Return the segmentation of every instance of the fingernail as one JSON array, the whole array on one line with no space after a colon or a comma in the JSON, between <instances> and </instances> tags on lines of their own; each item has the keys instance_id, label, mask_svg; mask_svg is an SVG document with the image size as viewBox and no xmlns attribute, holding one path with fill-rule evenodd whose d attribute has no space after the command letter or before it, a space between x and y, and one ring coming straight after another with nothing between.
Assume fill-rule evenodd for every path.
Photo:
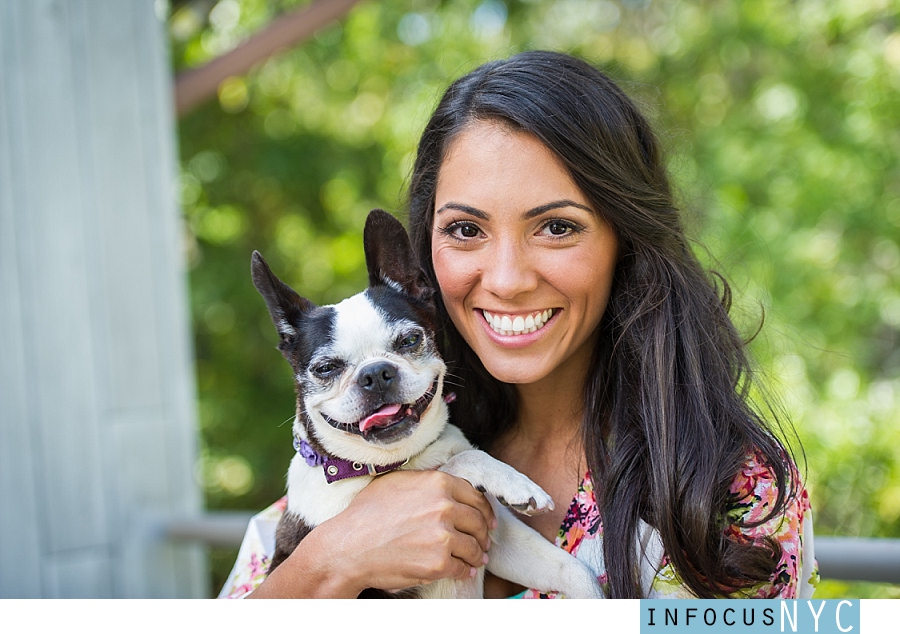
<instances>
[{"instance_id":1,"label":"fingernail","mask_svg":"<svg viewBox=\"0 0 900 634\"><path fill-rule=\"evenodd\" d=\"M491 540L488 536L484 550L486 551L489 550L492 544Z\"/></svg>"},{"instance_id":2,"label":"fingernail","mask_svg":"<svg viewBox=\"0 0 900 634\"><path fill-rule=\"evenodd\" d=\"M492 521L491 528L492 531L498 527L498 521L496 517L494 517Z\"/></svg>"},{"instance_id":3,"label":"fingernail","mask_svg":"<svg viewBox=\"0 0 900 634\"><path fill-rule=\"evenodd\" d=\"M489 558L486 552L483 556L483 564L485 565L488 563L489 559Z\"/></svg>"},{"instance_id":4,"label":"fingernail","mask_svg":"<svg viewBox=\"0 0 900 634\"><path fill-rule=\"evenodd\" d=\"M475 567L471 567L469 572L469 576L471 577L475 577L477 573L477 569Z\"/></svg>"}]
</instances>

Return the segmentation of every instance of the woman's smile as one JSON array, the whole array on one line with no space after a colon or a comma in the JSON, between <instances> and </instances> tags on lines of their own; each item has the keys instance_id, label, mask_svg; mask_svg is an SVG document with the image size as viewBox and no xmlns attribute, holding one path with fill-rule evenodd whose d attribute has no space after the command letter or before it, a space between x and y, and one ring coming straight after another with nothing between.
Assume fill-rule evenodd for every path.
<instances>
[{"instance_id":1,"label":"woman's smile","mask_svg":"<svg viewBox=\"0 0 900 634\"><path fill-rule=\"evenodd\" d=\"M530 384L555 375L563 364L575 366L566 369L586 368L593 345L593 335L606 308L616 262L617 244L614 232L573 181L558 159L535 137L497 122L478 122L469 126L451 143L438 175L432 242L433 263L445 306L455 326L492 375L505 383Z\"/></svg>"},{"instance_id":2,"label":"woman's smile","mask_svg":"<svg viewBox=\"0 0 900 634\"><path fill-rule=\"evenodd\" d=\"M524 334L529 334L541 329L552 317L556 309L551 308L540 311L530 312L523 314L514 314L492 313L486 310L481 310L487 324L498 334L506 336L516 336Z\"/></svg>"}]
</instances>

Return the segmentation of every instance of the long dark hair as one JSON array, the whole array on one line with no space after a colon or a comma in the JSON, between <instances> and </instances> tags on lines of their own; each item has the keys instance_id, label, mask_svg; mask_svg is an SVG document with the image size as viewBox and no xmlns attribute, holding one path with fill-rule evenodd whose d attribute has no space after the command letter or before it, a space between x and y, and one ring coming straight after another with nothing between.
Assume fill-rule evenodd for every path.
<instances>
[{"instance_id":1,"label":"long dark hair","mask_svg":"<svg viewBox=\"0 0 900 634\"><path fill-rule=\"evenodd\" d=\"M454 82L447 90L422 134L409 191L410 227L414 248L433 284L437 284L431 260L431 236L437 176L449 143L472 121L495 121L535 136L557 155L579 188L616 231L620 249L610 300L596 335L594 352L584 391L583 441L604 524L604 553L611 597L632 598L642 596L636 540L641 519L659 531L665 550L685 585L700 598L728 595L772 577L781 552L775 542L740 543L726 538L729 486L752 451L760 454L777 481L778 499L763 522L783 512L795 486L790 456L749 402L750 366L744 343L729 318L730 290L723 277L705 272L690 248L674 201L657 138L635 105L608 77L584 61L558 52L525 52L506 60L489 62ZM515 423L516 400L513 388L492 378L449 321L437 295L446 337L443 351L462 387L452 417L473 441L486 448Z\"/></svg>"}]
</instances>

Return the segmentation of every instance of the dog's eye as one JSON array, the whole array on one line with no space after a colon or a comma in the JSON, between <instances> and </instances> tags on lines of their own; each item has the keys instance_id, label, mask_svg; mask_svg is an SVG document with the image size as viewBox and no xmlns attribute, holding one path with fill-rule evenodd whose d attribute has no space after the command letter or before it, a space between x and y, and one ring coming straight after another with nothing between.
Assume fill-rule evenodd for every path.
<instances>
[{"instance_id":1,"label":"dog's eye","mask_svg":"<svg viewBox=\"0 0 900 634\"><path fill-rule=\"evenodd\" d=\"M413 348L420 343L421 339L421 334L417 333L411 333L402 338L399 342L399 347L405 349Z\"/></svg>"},{"instance_id":2,"label":"dog's eye","mask_svg":"<svg viewBox=\"0 0 900 634\"><path fill-rule=\"evenodd\" d=\"M320 378L327 378L335 374L340 368L339 364L330 360L323 361L313 366L312 369L313 374Z\"/></svg>"}]
</instances>

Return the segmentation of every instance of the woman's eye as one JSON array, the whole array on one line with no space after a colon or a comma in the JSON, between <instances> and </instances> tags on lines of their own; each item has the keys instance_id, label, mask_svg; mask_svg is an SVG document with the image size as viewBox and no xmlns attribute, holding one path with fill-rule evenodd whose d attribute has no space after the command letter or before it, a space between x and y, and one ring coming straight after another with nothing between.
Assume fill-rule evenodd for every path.
<instances>
[{"instance_id":1,"label":"woman's eye","mask_svg":"<svg viewBox=\"0 0 900 634\"><path fill-rule=\"evenodd\" d=\"M573 233L577 233L580 228L571 222L560 220L551 220L542 227L542 233L555 237L563 237Z\"/></svg>"},{"instance_id":2,"label":"woman's eye","mask_svg":"<svg viewBox=\"0 0 900 634\"><path fill-rule=\"evenodd\" d=\"M469 222L462 221L452 223L441 229L440 232L450 237L460 241L473 239L478 237L481 232L479 228L476 224Z\"/></svg>"},{"instance_id":3,"label":"woman's eye","mask_svg":"<svg viewBox=\"0 0 900 634\"><path fill-rule=\"evenodd\" d=\"M568 232L572 228L562 223L551 223L548 228L552 234L557 235L563 235Z\"/></svg>"}]
</instances>

